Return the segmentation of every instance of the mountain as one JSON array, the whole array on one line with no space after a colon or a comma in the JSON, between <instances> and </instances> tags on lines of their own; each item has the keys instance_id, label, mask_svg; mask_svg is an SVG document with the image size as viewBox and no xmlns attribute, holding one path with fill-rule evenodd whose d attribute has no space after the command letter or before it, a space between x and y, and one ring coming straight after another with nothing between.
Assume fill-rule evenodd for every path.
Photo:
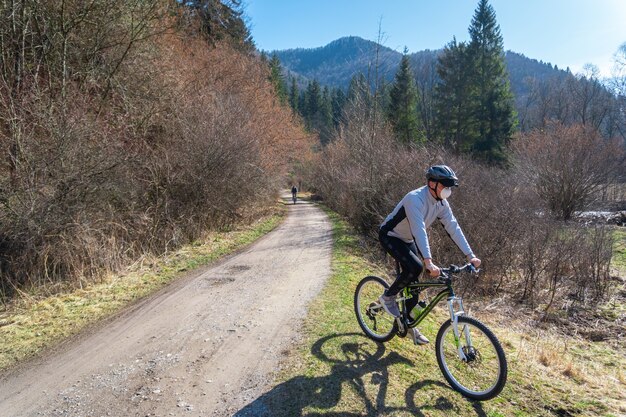
<instances>
[{"instance_id":1,"label":"mountain","mask_svg":"<svg viewBox=\"0 0 626 417\"><path fill-rule=\"evenodd\" d=\"M374 82L376 69L378 67L378 75L390 82L393 78L403 54L389 48L355 36L350 36L338 39L322 47L308 49L302 48L274 51L287 71L308 80L317 79L321 84L336 87L347 88L352 77L360 72ZM509 72L512 90L518 98L528 93L528 88L524 81L528 77L533 77L540 80L558 76L564 76L569 72L561 70L547 63L528 58L523 55L507 50L505 60ZM420 72L435 69L437 55L441 50L423 50L409 55L413 69Z\"/></svg>"},{"instance_id":2,"label":"mountain","mask_svg":"<svg viewBox=\"0 0 626 417\"><path fill-rule=\"evenodd\" d=\"M351 36L338 39L323 47L308 49L301 48L278 51L274 51L286 69L307 79L316 79L323 85L339 87L347 87L353 75L361 72L366 75L375 70L377 47L378 53L379 70L386 72L397 67L400 61L401 54L391 49L358 37Z\"/></svg>"}]
</instances>

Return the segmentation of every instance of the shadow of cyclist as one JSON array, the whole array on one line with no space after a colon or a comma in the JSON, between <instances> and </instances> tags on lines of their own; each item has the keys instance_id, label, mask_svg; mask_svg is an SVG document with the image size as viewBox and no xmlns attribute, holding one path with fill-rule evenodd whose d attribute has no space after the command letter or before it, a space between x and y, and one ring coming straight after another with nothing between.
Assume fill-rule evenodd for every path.
<instances>
[{"instance_id":1,"label":"shadow of cyclist","mask_svg":"<svg viewBox=\"0 0 626 417\"><path fill-rule=\"evenodd\" d=\"M396 411L407 411L418 416L423 416L421 409L451 410L454 406L442 396L434 404L417 405L414 400L415 393L428 385L437 385L448 388L444 383L432 380L426 380L412 385L406 392L406 407L388 406L385 402L389 381L388 369L393 365L400 364L413 365L411 361L395 352L385 355L385 345L372 342L360 333L331 334L318 340L311 348L311 353L322 362L331 366L329 374L321 377L297 376L278 385L233 415L238 417L293 416L375 416ZM350 386L357 395L363 405L361 413L334 412L330 411L339 404L346 385ZM324 412L314 411L304 413L304 409L329 410ZM377 392L372 396L372 387L377 387ZM476 409L478 416L485 415Z\"/></svg>"}]
</instances>

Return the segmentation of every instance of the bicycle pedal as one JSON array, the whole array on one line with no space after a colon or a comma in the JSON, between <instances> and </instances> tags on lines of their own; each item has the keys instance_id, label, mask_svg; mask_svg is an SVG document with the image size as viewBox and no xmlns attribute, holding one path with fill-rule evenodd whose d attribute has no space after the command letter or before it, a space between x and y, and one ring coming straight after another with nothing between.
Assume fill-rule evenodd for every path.
<instances>
[{"instance_id":1,"label":"bicycle pedal","mask_svg":"<svg viewBox=\"0 0 626 417\"><path fill-rule=\"evenodd\" d=\"M403 337L407 336L408 331L408 327L402 318L398 317L397 319L396 317L397 325L397 332L398 336Z\"/></svg>"}]
</instances>

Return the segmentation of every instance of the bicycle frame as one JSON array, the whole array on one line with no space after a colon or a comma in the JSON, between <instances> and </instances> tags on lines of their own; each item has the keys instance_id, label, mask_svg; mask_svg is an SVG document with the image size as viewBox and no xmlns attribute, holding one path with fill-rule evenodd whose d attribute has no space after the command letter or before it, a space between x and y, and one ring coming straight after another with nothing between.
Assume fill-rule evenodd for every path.
<instances>
[{"instance_id":1,"label":"bicycle frame","mask_svg":"<svg viewBox=\"0 0 626 417\"><path fill-rule=\"evenodd\" d=\"M455 295L450 278L444 282L429 282L413 283L403 289L402 297L399 300L401 304L404 316L407 319L406 324L410 329L420 324L423 320L439 302L446 298L450 315L452 322L452 327L459 356L463 361L468 360L460 343L460 333L458 327L458 317L465 314L462 298ZM418 295L423 289L444 287L417 315L413 320L410 318L409 313L406 309L406 300ZM466 326L463 332L466 340L467 346L472 346L469 330Z\"/></svg>"}]
</instances>

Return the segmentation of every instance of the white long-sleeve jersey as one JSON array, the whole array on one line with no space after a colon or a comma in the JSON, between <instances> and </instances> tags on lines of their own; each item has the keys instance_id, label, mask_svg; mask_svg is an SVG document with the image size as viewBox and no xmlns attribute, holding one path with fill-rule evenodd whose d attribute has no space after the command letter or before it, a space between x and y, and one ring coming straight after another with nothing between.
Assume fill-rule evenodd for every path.
<instances>
[{"instance_id":1,"label":"white long-sleeve jersey","mask_svg":"<svg viewBox=\"0 0 626 417\"><path fill-rule=\"evenodd\" d=\"M388 235L399 238L408 243L415 241L420 254L424 258L432 258L426 229L437 219L442 223L448 234L466 256L474 256L473 252L454 216L449 204L446 200L437 201L431 194L427 186L423 186L406 194L382 224L381 229L386 230Z\"/></svg>"}]
</instances>

